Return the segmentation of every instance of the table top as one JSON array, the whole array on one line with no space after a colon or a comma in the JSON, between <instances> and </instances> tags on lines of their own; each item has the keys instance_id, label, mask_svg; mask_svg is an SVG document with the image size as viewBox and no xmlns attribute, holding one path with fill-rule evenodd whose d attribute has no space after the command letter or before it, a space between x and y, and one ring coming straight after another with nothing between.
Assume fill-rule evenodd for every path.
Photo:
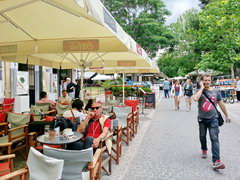
<instances>
[{"instance_id":1,"label":"table top","mask_svg":"<svg viewBox=\"0 0 240 180\"><path fill-rule=\"evenodd\" d=\"M42 135L37 138L37 142L38 141L44 144L58 145L62 145L72 143L77 141L81 139L82 138L82 134L77 132L74 132L74 135L73 135L68 138L67 138L63 136L62 135L52 140L49 140L49 136L47 135Z\"/></svg>"}]
</instances>

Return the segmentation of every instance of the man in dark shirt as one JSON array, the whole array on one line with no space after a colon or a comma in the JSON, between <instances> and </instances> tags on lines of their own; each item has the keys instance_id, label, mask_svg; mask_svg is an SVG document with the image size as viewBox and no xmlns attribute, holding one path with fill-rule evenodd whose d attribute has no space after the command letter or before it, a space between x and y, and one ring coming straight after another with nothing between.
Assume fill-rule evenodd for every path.
<instances>
[{"instance_id":1,"label":"man in dark shirt","mask_svg":"<svg viewBox=\"0 0 240 180\"><path fill-rule=\"evenodd\" d=\"M199 83L200 87L199 91L193 96L193 100L198 101L198 114L199 130L199 134L202 152L202 158L207 158L207 141L206 139L207 129L209 129L209 133L212 145L212 154L213 168L216 169L224 169L225 165L220 161L220 152L218 136L219 132L218 117L217 112L214 107L211 103L206 97L203 93L203 91L207 94L209 98L213 101L216 106L219 105L224 114L226 118L226 122L230 122L226 108L222 100L222 99L221 95L219 91L214 89L210 86L211 84L211 76L207 74L206 74L201 77L201 82Z\"/></svg>"},{"instance_id":2,"label":"man in dark shirt","mask_svg":"<svg viewBox=\"0 0 240 180\"><path fill-rule=\"evenodd\" d=\"M69 96L73 99L74 99L75 95L74 97L75 93L74 95L74 89L75 85L71 80L70 78L67 78L67 82L68 84L67 85L67 89L66 89Z\"/></svg>"}]
</instances>

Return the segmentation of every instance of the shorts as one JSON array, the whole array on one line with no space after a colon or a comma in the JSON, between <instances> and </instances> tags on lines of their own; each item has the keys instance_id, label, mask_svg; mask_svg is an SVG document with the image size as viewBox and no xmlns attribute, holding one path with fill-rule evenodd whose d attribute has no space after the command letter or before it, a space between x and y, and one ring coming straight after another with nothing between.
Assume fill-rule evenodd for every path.
<instances>
[{"instance_id":1,"label":"shorts","mask_svg":"<svg viewBox=\"0 0 240 180\"><path fill-rule=\"evenodd\" d=\"M179 96L180 94L180 92L176 92L175 91L174 96Z\"/></svg>"}]
</instances>

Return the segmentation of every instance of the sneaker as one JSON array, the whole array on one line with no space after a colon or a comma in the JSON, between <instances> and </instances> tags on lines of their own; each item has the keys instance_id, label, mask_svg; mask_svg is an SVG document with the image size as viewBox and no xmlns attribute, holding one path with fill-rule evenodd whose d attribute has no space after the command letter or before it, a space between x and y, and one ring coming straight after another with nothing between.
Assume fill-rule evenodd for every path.
<instances>
[{"instance_id":1,"label":"sneaker","mask_svg":"<svg viewBox=\"0 0 240 180\"><path fill-rule=\"evenodd\" d=\"M225 165L220 161L218 160L214 162L213 165L213 169L217 170L218 169L225 169Z\"/></svg>"},{"instance_id":2,"label":"sneaker","mask_svg":"<svg viewBox=\"0 0 240 180\"><path fill-rule=\"evenodd\" d=\"M207 150L202 150L201 158L206 159L207 157Z\"/></svg>"}]
</instances>

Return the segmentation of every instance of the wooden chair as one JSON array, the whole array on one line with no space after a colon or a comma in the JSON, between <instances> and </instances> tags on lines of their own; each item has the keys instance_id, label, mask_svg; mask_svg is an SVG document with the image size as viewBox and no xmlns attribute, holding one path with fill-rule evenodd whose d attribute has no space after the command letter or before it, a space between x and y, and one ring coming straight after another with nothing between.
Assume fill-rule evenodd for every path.
<instances>
[{"instance_id":1,"label":"wooden chair","mask_svg":"<svg viewBox=\"0 0 240 180\"><path fill-rule=\"evenodd\" d=\"M107 139L112 139L113 133L114 132L110 132L107 136L107 137L102 140L101 141L99 147L101 148L102 160L101 164L101 168L107 175L111 175L111 160L112 158L111 153L111 149L109 153L109 150L107 148L106 143L105 143ZM107 168L105 167L108 166Z\"/></svg>"},{"instance_id":2,"label":"wooden chair","mask_svg":"<svg viewBox=\"0 0 240 180\"><path fill-rule=\"evenodd\" d=\"M137 130L139 123L139 111L137 108L137 110L133 112L133 123L134 121L133 126L133 131L136 135L137 134Z\"/></svg>"},{"instance_id":3,"label":"wooden chair","mask_svg":"<svg viewBox=\"0 0 240 180\"><path fill-rule=\"evenodd\" d=\"M112 151L113 153L111 155L112 158L116 163L118 166L119 162L122 152L122 127L121 125L117 125L117 127L113 127L113 142ZM114 121L113 119L112 121Z\"/></svg>"},{"instance_id":4,"label":"wooden chair","mask_svg":"<svg viewBox=\"0 0 240 180\"><path fill-rule=\"evenodd\" d=\"M26 158L28 151L28 123L30 120L30 114L18 114L8 112L8 117L7 119L8 123L1 123L1 125L5 131L6 132L2 132L3 136L1 137L0 138L0 144L11 143L12 143L11 153L18 152L16 151L24 150L24 153L20 153L22 154L24 158ZM9 126L12 128L8 129L7 130L7 126Z\"/></svg>"},{"instance_id":5,"label":"wooden chair","mask_svg":"<svg viewBox=\"0 0 240 180\"><path fill-rule=\"evenodd\" d=\"M128 106L119 107L115 106L113 106L113 111L116 115L116 116L119 120L118 119L118 124L122 126L122 136L124 136L125 138L122 137L122 141L126 143L127 147L129 145L129 141L131 141L133 136L133 118L132 107Z\"/></svg>"},{"instance_id":6,"label":"wooden chair","mask_svg":"<svg viewBox=\"0 0 240 180\"><path fill-rule=\"evenodd\" d=\"M97 149L93 156L93 148L91 148L83 150L70 150L58 149L47 147L43 148L44 155L58 159L62 159L64 160L64 164L62 176L62 179L68 180L77 179L81 179L82 175L82 171L85 166L88 165L90 176L90 180L99 179L101 178L101 159L102 151L101 149Z\"/></svg>"},{"instance_id":7,"label":"wooden chair","mask_svg":"<svg viewBox=\"0 0 240 180\"><path fill-rule=\"evenodd\" d=\"M64 113L66 111L70 109L71 109L71 104L64 105L64 104L57 103L56 106L57 115L60 116L62 116Z\"/></svg>"},{"instance_id":8,"label":"wooden chair","mask_svg":"<svg viewBox=\"0 0 240 180\"><path fill-rule=\"evenodd\" d=\"M23 168L23 169L18 170L10 173L1 177L0 176L0 180L11 180L19 177L20 180L27 180L28 178L28 176L29 172L27 168Z\"/></svg>"},{"instance_id":9,"label":"wooden chair","mask_svg":"<svg viewBox=\"0 0 240 180\"><path fill-rule=\"evenodd\" d=\"M12 112L14 104L14 100L16 99L13 98L4 98L3 102L0 106L0 112Z\"/></svg>"},{"instance_id":10,"label":"wooden chair","mask_svg":"<svg viewBox=\"0 0 240 180\"><path fill-rule=\"evenodd\" d=\"M3 153L7 148L7 155L0 155L0 176L2 176L11 172L12 172L13 168L13 158L15 158L15 155L13 154L11 154L11 149L12 143L3 143L5 144L0 144L0 148Z\"/></svg>"}]
</instances>

